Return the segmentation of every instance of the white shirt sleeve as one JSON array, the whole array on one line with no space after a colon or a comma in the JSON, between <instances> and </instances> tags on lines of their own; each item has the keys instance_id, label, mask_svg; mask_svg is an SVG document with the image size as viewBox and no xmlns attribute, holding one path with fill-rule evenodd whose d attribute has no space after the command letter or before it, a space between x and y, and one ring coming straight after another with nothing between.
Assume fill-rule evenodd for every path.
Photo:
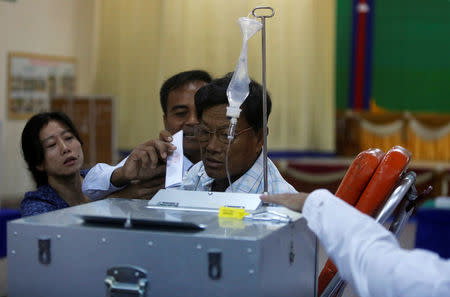
<instances>
[{"instance_id":1,"label":"white shirt sleeve","mask_svg":"<svg viewBox=\"0 0 450 297\"><path fill-rule=\"evenodd\" d=\"M369 296L373 297L406 296L411 297L436 296L450 296L450 259L446 260L441 258L436 254L425 250L405 250L400 247L395 237L387 230L370 217L358 211L326 190L316 190L309 195L304 204L303 213L311 230L315 233L324 246L327 253L339 269L340 274L355 290L360 297Z\"/></svg>"},{"instance_id":2,"label":"white shirt sleeve","mask_svg":"<svg viewBox=\"0 0 450 297\"><path fill-rule=\"evenodd\" d=\"M102 199L114 192L122 189L126 186L120 187L116 187L110 182L113 171L118 168L123 166L126 161L128 157L116 165L112 166L104 163L99 163L90 169L88 173L85 177L82 184L82 189L83 193L91 199L94 200Z\"/></svg>"}]
</instances>

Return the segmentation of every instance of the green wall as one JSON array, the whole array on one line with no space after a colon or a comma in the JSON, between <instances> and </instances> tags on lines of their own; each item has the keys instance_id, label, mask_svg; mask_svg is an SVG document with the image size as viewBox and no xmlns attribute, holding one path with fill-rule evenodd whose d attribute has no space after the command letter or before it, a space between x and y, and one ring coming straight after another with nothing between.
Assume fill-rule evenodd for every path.
<instances>
[{"instance_id":1,"label":"green wall","mask_svg":"<svg viewBox=\"0 0 450 297\"><path fill-rule=\"evenodd\" d=\"M450 112L450 0L391 0L380 0L375 5L373 68L372 96L377 105L388 110L397 111L406 110L428 112L439 112L446 113ZM336 100L337 108L344 109L348 106L349 69L350 65L352 25L352 0L338 0L337 5L336 87Z\"/></svg>"}]
</instances>

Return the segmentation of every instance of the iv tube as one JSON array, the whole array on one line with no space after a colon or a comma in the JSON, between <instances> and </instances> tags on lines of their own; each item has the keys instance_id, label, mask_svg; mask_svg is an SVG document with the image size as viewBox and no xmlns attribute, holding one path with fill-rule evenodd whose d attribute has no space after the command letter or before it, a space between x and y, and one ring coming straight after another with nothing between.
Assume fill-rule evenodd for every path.
<instances>
[{"instance_id":1,"label":"iv tube","mask_svg":"<svg viewBox=\"0 0 450 297\"><path fill-rule=\"evenodd\" d=\"M226 172L231 191L233 191L228 165L228 155L231 143L234 138L236 123L241 111L240 107L249 94L249 87L250 81L248 73L247 60L247 56L248 40L262 28L262 23L247 16L239 18L238 21L243 38L243 42L241 51L237 65L229 85L226 92L229 104L226 115L230 118L230 125L228 133L228 142L226 154Z\"/></svg>"}]
</instances>

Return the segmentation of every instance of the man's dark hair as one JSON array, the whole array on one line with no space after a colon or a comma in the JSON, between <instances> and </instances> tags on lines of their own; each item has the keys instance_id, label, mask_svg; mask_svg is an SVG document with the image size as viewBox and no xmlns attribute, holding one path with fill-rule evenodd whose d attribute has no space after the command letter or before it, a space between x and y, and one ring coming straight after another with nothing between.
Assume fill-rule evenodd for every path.
<instances>
[{"instance_id":1,"label":"man's dark hair","mask_svg":"<svg viewBox=\"0 0 450 297\"><path fill-rule=\"evenodd\" d=\"M190 82L197 81L203 81L207 83L210 83L212 79L209 73L205 71L201 70L190 70L192 71L187 71L179 73L171 77L164 82L160 90L160 101L163 112L167 115L167 106L168 96L171 91L176 89Z\"/></svg>"},{"instance_id":2,"label":"man's dark hair","mask_svg":"<svg viewBox=\"0 0 450 297\"><path fill-rule=\"evenodd\" d=\"M222 104L229 104L226 91L232 77L232 73L228 73L226 76L212 81L211 83L200 88L195 95L195 104L198 118L200 121L204 110L210 107ZM257 132L263 127L263 89L261 85L252 79L249 86L249 94L240 108L242 109L241 116L244 116L248 124L252 127L255 132ZM271 110L271 99L269 94L267 92L267 118L269 117Z\"/></svg>"},{"instance_id":3,"label":"man's dark hair","mask_svg":"<svg viewBox=\"0 0 450 297\"><path fill-rule=\"evenodd\" d=\"M67 115L61 112L44 112L35 115L27 121L22 133L21 142L23 156L31 173L36 183L37 187L44 185L48 183L48 177L46 172L38 170L36 167L40 165L44 162L44 149L40 139L40 131L51 121L57 121L68 129L82 145L81 139L73 123Z\"/></svg>"}]
</instances>

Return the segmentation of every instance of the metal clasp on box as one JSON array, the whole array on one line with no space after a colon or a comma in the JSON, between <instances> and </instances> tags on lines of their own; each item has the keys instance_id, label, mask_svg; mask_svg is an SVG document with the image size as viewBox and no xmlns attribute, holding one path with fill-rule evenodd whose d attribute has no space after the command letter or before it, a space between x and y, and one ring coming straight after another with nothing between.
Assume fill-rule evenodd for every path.
<instances>
[{"instance_id":1,"label":"metal clasp on box","mask_svg":"<svg viewBox=\"0 0 450 297\"><path fill-rule=\"evenodd\" d=\"M105 283L107 288L106 293L106 297L129 297L131 296L142 297L146 296L146 290L148 281L147 278L147 272L141 268L130 266L125 266L123 267L113 267L107 270L107 275L105 279Z\"/></svg>"}]
</instances>

